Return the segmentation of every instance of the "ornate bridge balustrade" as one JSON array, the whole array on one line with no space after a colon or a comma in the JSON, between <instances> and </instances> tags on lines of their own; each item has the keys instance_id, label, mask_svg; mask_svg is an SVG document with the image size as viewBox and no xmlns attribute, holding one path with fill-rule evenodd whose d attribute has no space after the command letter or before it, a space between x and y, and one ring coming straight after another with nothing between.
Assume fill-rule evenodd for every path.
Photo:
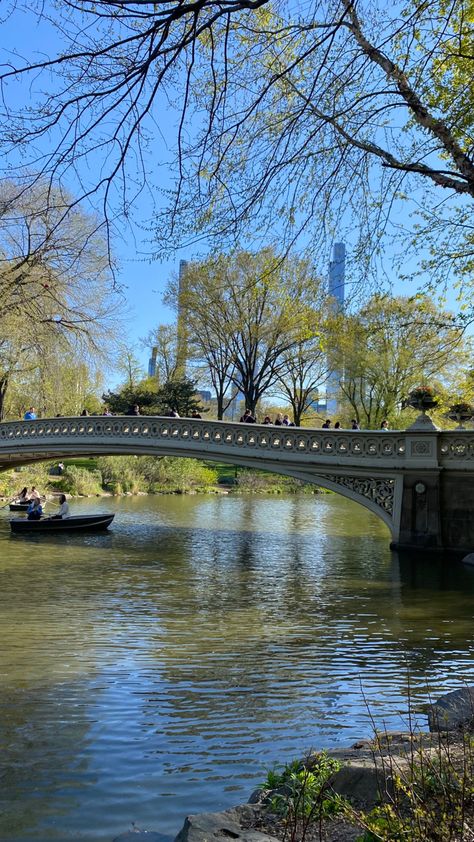
<instances>
[{"instance_id":1,"label":"ornate bridge balustrade","mask_svg":"<svg viewBox=\"0 0 474 842\"><path fill-rule=\"evenodd\" d=\"M462 499L463 514L456 515L457 531L461 520L466 521L466 500L471 515L471 493L466 491L472 480L474 488L474 432L437 432L432 430L382 431L336 431L306 428L289 428L215 421L153 417L112 417L94 416L0 423L0 471L37 461L83 455L145 454L191 457L262 469L287 475L331 489L360 503L375 512L390 528L394 542L405 546L460 547L454 527L443 525L443 507L449 509L448 500L462 483L464 494L455 493L456 500ZM463 527L463 541L474 550L474 529L471 537Z\"/></svg>"}]
</instances>

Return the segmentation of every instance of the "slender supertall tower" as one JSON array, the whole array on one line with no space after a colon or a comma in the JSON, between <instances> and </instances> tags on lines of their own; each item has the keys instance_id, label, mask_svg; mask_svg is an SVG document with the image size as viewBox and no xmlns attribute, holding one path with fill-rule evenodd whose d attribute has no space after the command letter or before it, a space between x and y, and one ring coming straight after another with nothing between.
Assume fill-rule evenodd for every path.
<instances>
[{"instance_id":1,"label":"slender supertall tower","mask_svg":"<svg viewBox=\"0 0 474 842\"><path fill-rule=\"evenodd\" d=\"M187 260L180 260L178 282L178 302L177 325L177 344L176 377L179 379L186 377L187 348L185 303L186 283L186 276L188 264Z\"/></svg>"},{"instance_id":2,"label":"slender supertall tower","mask_svg":"<svg viewBox=\"0 0 474 842\"><path fill-rule=\"evenodd\" d=\"M339 311L344 311L345 293L345 263L346 251L344 243L339 242L334 244L333 249L333 257L329 264L329 280L328 287L329 295L335 299L335 308Z\"/></svg>"},{"instance_id":3,"label":"slender supertall tower","mask_svg":"<svg viewBox=\"0 0 474 842\"><path fill-rule=\"evenodd\" d=\"M329 264L328 289L329 294L332 298L333 307L335 312L341 313L344 311L345 299L345 263L346 251L344 243L339 242L334 244L333 249L333 257ZM326 409L328 416L334 415L338 410L338 400L339 386L343 373L333 368L330 352L328 355L328 366L330 370L330 374L327 382L326 393Z\"/></svg>"},{"instance_id":4,"label":"slender supertall tower","mask_svg":"<svg viewBox=\"0 0 474 842\"><path fill-rule=\"evenodd\" d=\"M148 376L153 378L156 374L157 366L157 355L158 349L155 345L152 348L151 356L148 363Z\"/></svg>"}]
</instances>

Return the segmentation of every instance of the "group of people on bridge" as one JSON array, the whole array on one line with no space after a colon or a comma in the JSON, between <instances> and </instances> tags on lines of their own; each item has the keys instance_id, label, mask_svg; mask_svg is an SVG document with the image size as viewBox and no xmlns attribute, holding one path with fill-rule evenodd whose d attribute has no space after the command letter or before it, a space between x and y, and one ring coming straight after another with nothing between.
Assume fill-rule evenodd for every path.
<instances>
[{"instance_id":1,"label":"group of people on bridge","mask_svg":"<svg viewBox=\"0 0 474 842\"><path fill-rule=\"evenodd\" d=\"M297 425L290 418L288 414L278 413L273 421L270 415L265 415L263 421L258 422L256 413L253 413L250 409L246 408L239 420L243 423L262 423L263 425L284 426L293 427ZM343 427L340 421L336 421L332 427L332 419L326 419L322 425L322 429L343 430L341 429L360 430L360 423L355 419L351 419L350 427ZM133 404L125 414L129 416L141 416L139 404ZM24 420L36 420L37 414L33 405L24 415ZM163 417L180 418L178 411L173 407L163 413ZM388 420L383 420L380 425L380 430L389 430ZM188 416L194 419L202 419L200 413L195 410ZM106 407L101 415L105 416L111 416L114 414ZM81 416L88 416L91 414L85 409L81 412Z\"/></svg>"}]
</instances>

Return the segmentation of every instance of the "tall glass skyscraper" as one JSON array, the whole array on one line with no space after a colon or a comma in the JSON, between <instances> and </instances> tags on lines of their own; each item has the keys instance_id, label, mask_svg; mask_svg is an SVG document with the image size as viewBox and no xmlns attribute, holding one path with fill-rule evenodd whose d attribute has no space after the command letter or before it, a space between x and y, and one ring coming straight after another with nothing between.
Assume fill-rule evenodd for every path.
<instances>
[{"instance_id":1,"label":"tall glass skyscraper","mask_svg":"<svg viewBox=\"0 0 474 842\"><path fill-rule=\"evenodd\" d=\"M329 267L328 287L329 295L332 296L334 309L337 312L343 312L345 303L345 265L346 249L344 243L339 242L334 244L333 249L333 256L330 262ZM338 411L338 400L339 386L344 372L337 370L332 370L331 359L330 353L328 356L328 363L331 370L327 383L326 392L326 411L329 417Z\"/></svg>"}]
</instances>

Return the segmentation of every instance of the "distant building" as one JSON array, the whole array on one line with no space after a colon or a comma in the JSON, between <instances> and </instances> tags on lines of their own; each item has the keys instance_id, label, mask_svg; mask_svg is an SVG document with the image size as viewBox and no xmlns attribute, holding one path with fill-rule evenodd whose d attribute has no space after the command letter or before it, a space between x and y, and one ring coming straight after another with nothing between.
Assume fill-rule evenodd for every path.
<instances>
[{"instance_id":1,"label":"distant building","mask_svg":"<svg viewBox=\"0 0 474 842\"><path fill-rule=\"evenodd\" d=\"M148 377L152 377L156 376L157 364L157 351L158 351L157 347L153 347L152 350L151 356L148 362Z\"/></svg>"},{"instance_id":2,"label":"distant building","mask_svg":"<svg viewBox=\"0 0 474 842\"><path fill-rule=\"evenodd\" d=\"M200 398L203 401L209 403L211 402L211 392L207 390L197 390L196 393Z\"/></svg>"},{"instance_id":3,"label":"distant building","mask_svg":"<svg viewBox=\"0 0 474 842\"><path fill-rule=\"evenodd\" d=\"M333 247L333 257L329 264L328 289L329 294L335 301L335 306L337 310L343 311L345 304L345 265L346 249L344 243L335 243Z\"/></svg>"},{"instance_id":4,"label":"distant building","mask_svg":"<svg viewBox=\"0 0 474 842\"><path fill-rule=\"evenodd\" d=\"M178 287L178 301L177 324L176 378L179 379L186 377L187 350L186 331L186 325L185 304L186 278L188 263L186 260L180 260L179 266Z\"/></svg>"},{"instance_id":5,"label":"distant building","mask_svg":"<svg viewBox=\"0 0 474 842\"><path fill-rule=\"evenodd\" d=\"M334 308L335 312L343 312L345 305L345 267L346 249L344 243L339 242L334 244L333 249L333 257L329 264L328 291L334 302ZM342 375L342 372L337 370L331 370L326 386L326 397L324 410L328 416L334 415L338 410L338 397ZM328 359L329 368L332 369L331 360L330 355ZM324 401L320 400L320 407L322 410Z\"/></svg>"}]
</instances>

